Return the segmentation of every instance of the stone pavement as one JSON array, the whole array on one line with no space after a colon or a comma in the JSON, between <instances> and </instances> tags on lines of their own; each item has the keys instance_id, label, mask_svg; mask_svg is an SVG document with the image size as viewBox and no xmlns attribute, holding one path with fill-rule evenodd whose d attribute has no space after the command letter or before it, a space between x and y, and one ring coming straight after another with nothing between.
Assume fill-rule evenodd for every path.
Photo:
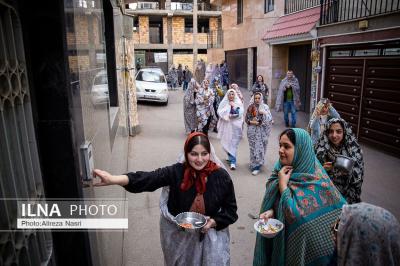
<instances>
[{"instance_id":1,"label":"stone pavement","mask_svg":"<svg viewBox=\"0 0 400 266\"><path fill-rule=\"evenodd\" d=\"M234 182L238 207L239 220L230 227L231 239L231 265L236 266L252 265L253 251L255 239L255 232L253 228L254 220L250 218L248 214L258 215L264 192L266 178L270 175L273 165L278 158L278 136L284 129L283 114L272 111L275 122L269 140L265 165L258 176L252 176L248 168L249 154L248 144L245 130L239 147L237 171L228 170ZM175 163L180 152L182 152L185 138L183 119L182 90L170 92L169 106L164 106L153 104L139 104L138 109L141 128L141 133L130 140L129 171L150 170ZM163 260L159 235L159 211L158 202L160 190L155 192L136 194L126 193L129 200L129 229L124 238L124 265L163 265ZM383 153L372 148L363 146L366 168L362 196L363 200L387 208L399 219L400 215L400 208L396 202L400 202L400 159ZM210 139L216 150L217 154L223 162L226 155L214 133L210 133ZM299 111L297 127L305 127L309 116ZM249 92L242 90L245 98L245 103L249 103Z\"/></svg>"}]
</instances>

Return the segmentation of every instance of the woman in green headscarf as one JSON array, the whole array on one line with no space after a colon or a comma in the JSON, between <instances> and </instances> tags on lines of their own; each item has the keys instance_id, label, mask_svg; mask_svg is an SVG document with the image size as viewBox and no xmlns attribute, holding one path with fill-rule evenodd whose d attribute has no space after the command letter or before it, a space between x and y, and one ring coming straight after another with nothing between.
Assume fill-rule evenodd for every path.
<instances>
[{"instance_id":1,"label":"woman in green headscarf","mask_svg":"<svg viewBox=\"0 0 400 266\"><path fill-rule=\"evenodd\" d=\"M258 234L255 247L253 265L326 265L331 262L334 251L334 243L332 239L330 229L340 214L341 208L345 201L332 182L315 156L310 136L305 130L297 128L288 129L281 133L279 143L279 159L275 166L271 177L267 180L265 193L260 212L260 218L266 219L274 217L286 224L284 228L274 239L268 239Z\"/></svg>"}]
</instances>

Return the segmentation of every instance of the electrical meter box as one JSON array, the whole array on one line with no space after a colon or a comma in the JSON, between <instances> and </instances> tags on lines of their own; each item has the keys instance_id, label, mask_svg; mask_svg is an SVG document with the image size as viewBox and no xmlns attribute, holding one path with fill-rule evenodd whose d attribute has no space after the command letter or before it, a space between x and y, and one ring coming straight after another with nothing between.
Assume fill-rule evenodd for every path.
<instances>
[{"instance_id":1,"label":"electrical meter box","mask_svg":"<svg viewBox=\"0 0 400 266\"><path fill-rule=\"evenodd\" d=\"M82 172L83 176L83 180L90 180L93 178L92 173L94 169L93 154L92 146L91 142L87 141L85 143L81 145L80 149L81 153L81 157L83 170Z\"/></svg>"}]
</instances>

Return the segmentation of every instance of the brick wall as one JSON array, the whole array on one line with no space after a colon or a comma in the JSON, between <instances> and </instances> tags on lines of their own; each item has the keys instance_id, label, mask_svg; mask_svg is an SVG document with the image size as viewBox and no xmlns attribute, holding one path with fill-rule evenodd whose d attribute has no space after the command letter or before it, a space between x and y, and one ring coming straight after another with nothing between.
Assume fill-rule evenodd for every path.
<instances>
[{"instance_id":1,"label":"brick wall","mask_svg":"<svg viewBox=\"0 0 400 266\"><path fill-rule=\"evenodd\" d=\"M101 34L100 36L99 25L99 21L97 17L95 16L94 16L92 21L93 25L93 32L94 38L94 42L96 45L101 43L100 38Z\"/></svg>"},{"instance_id":2,"label":"brick wall","mask_svg":"<svg viewBox=\"0 0 400 266\"><path fill-rule=\"evenodd\" d=\"M193 33L184 33L185 26L185 22L184 17L172 17L172 44L193 44ZM133 39L135 44L139 43L142 44L149 44L149 20L147 16L139 16L139 32L133 32ZM163 17L163 43L166 44L168 43L168 28L167 17ZM210 18L209 20L210 30L214 31L218 29L218 18ZM197 41L200 44L207 44L207 33L199 33Z\"/></svg>"},{"instance_id":3,"label":"brick wall","mask_svg":"<svg viewBox=\"0 0 400 266\"><path fill-rule=\"evenodd\" d=\"M163 17L163 43L166 44L168 43L168 24L167 20L168 21L167 17Z\"/></svg>"},{"instance_id":4,"label":"brick wall","mask_svg":"<svg viewBox=\"0 0 400 266\"><path fill-rule=\"evenodd\" d=\"M146 16L139 16L139 43L144 44L149 44L149 18Z\"/></svg>"},{"instance_id":5,"label":"brick wall","mask_svg":"<svg viewBox=\"0 0 400 266\"><path fill-rule=\"evenodd\" d=\"M217 30L218 28L218 18L210 18L209 21L209 25L210 31Z\"/></svg>"},{"instance_id":6,"label":"brick wall","mask_svg":"<svg viewBox=\"0 0 400 266\"><path fill-rule=\"evenodd\" d=\"M192 44L193 42L193 34L191 33L184 33L184 44Z\"/></svg>"},{"instance_id":7,"label":"brick wall","mask_svg":"<svg viewBox=\"0 0 400 266\"><path fill-rule=\"evenodd\" d=\"M133 40L134 44L139 44L140 43L140 39L139 32L133 32Z\"/></svg>"},{"instance_id":8,"label":"brick wall","mask_svg":"<svg viewBox=\"0 0 400 266\"><path fill-rule=\"evenodd\" d=\"M173 63L176 67L180 64L182 64L182 68L183 66L183 69L186 64L193 73L193 54L174 54L173 57Z\"/></svg>"},{"instance_id":9,"label":"brick wall","mask_svg":"<svg viewBox=\"0 0 400 266\"><path fill-rule=\"evenodd\" d=\"M89 56L85 55L81 55L79 56L69 56L68 58L69 62L69 66L73 73L74 72L78 72L78 70L88 70L89 68Z\"/></svg>"},{"instance_id":10,"label":"brick wall","mask_svg":"<svg viewBox=\"0 0 400 266\"><path fill-rule=\"evenodd\" d=\"M67 43L70 45L74 45L76 41L75 34L76 33L71 32L67 32Z\"/></svg>"},{"instance_id":11,"label":"brick wall","mask_svg":"<svg viewBox=\"0 0 400 266\"><path fill-rule=\"evenodd\" d=\"M207 38L208 34L206 33L198 33L197 38L197 43L200 44L207 44L207 40L208 36Z\"/></svg>"},{"instance_id":12,"label":"brick wall","mask_svg":"<svg viewBox=\"0 0 400 266\"><path fill-rule=\"evenodd\" d=\"M193 54L173 54L173 64L177 67L181 63L183 68L186 64L193 73L194 66L193 65ZM197 59L198 60L203 59L207 64L207 54L198 54Z\"/></svg>"},{"instance_id":13,"label":"brick wall","mask_svg":"<svg viewBox=\"0 0 400 266\"><path fill-rule=\"evenodd\" d=\"M185 42L185 38L184 27L185 26L184 19L183 17L173 17L172 20L172 43L175 44L182 44Z\"/></svg>"},{"instance_id":14,"label":"brick wall","mask_svg":"<svg viewBox=\"0 0 400 266\"><path fill-rule=\"evenodd\" d=\"M88 44L88 22L86 17L81 15L76 15L75 20L75 32L76 44Z\"/></svg>"},{"instance_id":15,"label":"brick wall","mask_svg":"<svg viewBox=\"0 0 400 266\"><path fill-rule=\"evenodd\" d=\"M198 54L197 56L197 60L203 59L207 64L207 54Z\"/></svg>"}]
</instances>

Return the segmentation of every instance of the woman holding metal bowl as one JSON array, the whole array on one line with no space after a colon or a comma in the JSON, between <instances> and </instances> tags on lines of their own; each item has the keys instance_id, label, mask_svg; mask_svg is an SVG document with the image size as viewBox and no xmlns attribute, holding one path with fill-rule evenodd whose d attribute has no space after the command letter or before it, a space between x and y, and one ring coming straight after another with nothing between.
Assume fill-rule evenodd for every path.
<instances>
[{"instance_id":1,"label":"woman holding metal bowl","mask_svg":"<svg viewBox=\"0 0 400 266\"><path fill-rule=\"evenodd\" d=\"M165 265L230 265L230 255L229 246L230 242L228 226L238 220L236 200L233 183L229 175L216 155L206 135L199 132L194 132L187 137L184 148L184 154L178 163L149 172L140 171L123 175L112 175L108 172L97 169L94 170L94 175L100 177L101 181L96 186L118 185L122 186L128 191L134 193L153 191L159 188L163 188L160 201L161 214L160 221L161 244L164 255ZM184 212L194 212L199 213L207 217L207 222L202 229L202 232L187 232L176 224L175 216Z\"/></svg>"},{"instance_id":2,"label":"woman holding metal bowl","mask_svg":"<svg viewBox=\"0 0 400 266\"><path fill-rule=\"evenodd\" d=\"M364 168L363 154L360 146L349 125L342 118L333 118L328 121L325 132L322 135L315 147L315 152L317 157L327 172L333 182L349 204L361 202L361 187L363 182ZM339 167L338 159L339 157L346 158L351 162L351 168Z\"/></svg>"}]
</instances>

